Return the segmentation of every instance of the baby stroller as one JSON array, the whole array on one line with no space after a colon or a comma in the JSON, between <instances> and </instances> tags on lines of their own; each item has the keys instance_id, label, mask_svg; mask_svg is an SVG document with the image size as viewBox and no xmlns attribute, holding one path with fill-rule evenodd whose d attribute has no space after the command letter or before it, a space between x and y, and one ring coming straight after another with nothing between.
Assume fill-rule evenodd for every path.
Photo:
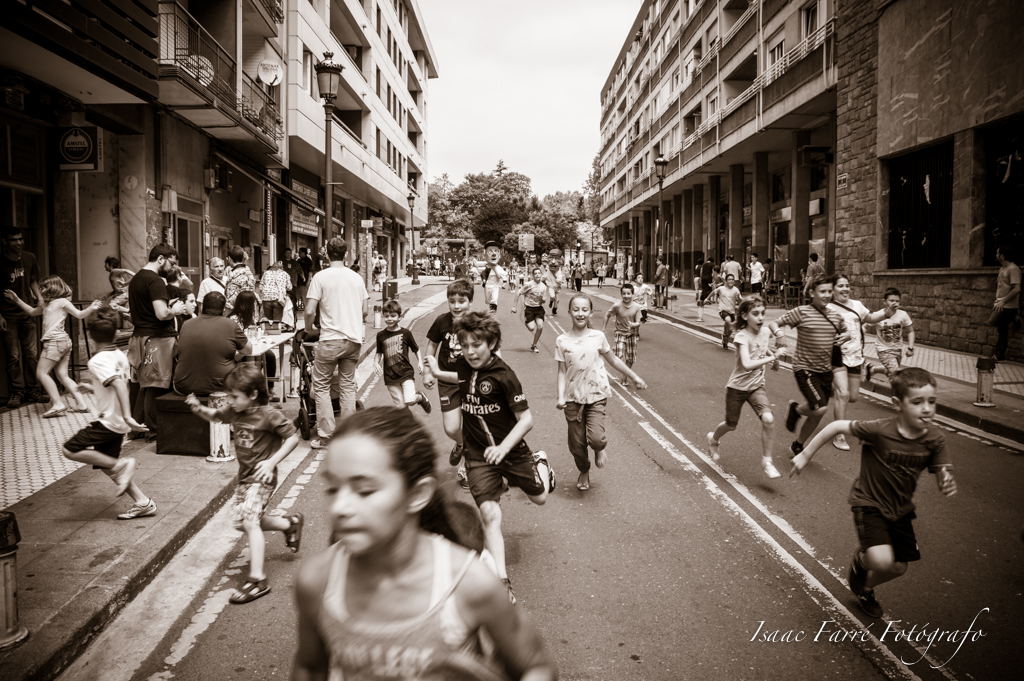
<instances>
[{"instance_id":1,"label":"baby stroller","mask_svg":"<svg viewBox=\"0 0 1024 681\"><path fill-rule=\"evenodd\" d=\"M317 419L316 403L313 388L312 373L316 347L319 336L319 330L315 328L303 335L298 333L293 341L293 356L296 360L299 372L299 384L298 388L299 404L299 411L294 423L304 440L309 440L316 427ZM340 404L336 398L332 398L332 406L336 417L340 416ZM364 409L362 402L357 399L356 404L356 411Z\"/></svg>"}]
</instances>

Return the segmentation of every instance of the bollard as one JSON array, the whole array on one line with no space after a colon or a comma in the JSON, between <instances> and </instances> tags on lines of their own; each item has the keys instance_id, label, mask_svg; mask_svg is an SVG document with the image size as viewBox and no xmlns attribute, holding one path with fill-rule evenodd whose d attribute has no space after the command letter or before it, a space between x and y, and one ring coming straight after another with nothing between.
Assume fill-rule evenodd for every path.
<instances>
[{"instance_id":1,"label":"bollard","mask_svg":"<svg viewBox=\"0 0 1024 681\"><path fill-rule=\"evenodd\" d=\"M219 463L230 462L236 458L231 452L230 435L230 425L225 423L210 422L210 455L205 459L210 462ZM226 406L226 393L220 392L210 394L208 406L214 409L220 409Z\"/></svg>"},{"instance_id":2,"label":"bollard","mask_svg":"<svg viewBox=\"0 0 1024 681\"><path fill-rule=\"evenodd\" d=\"M3 600L0 606L0 623L4 627L0 632L0 650L5 650L16 646L23 642L29 635L27 628L20 626L19 621L17 598L17 567L16 562L17 546L21 539L16 519L13 513L2 511L0 515L0 580L2 580Z\"/></svg>"},{"instance_id":3,"label":"bollard","mask_svg":"<svg viewBox=\"0 0 1024 681\"><path fill-rule=\"evenodd\" d=\"M374 328L379 329L383 328L382 323L382 305L374 305Z\"/></svg>"},{"instance_id":4,"label":"bollard","mask_svg":"<svg viewBox=\"0 0 1024 681\"><path fill-rule=\"evenodd\" d=\"M976 407L993 408L996 406L992 400L992 396L994 383L995 359L991 357L980 357L977 361L977 401L973 403Z\"/></svg>"}]
</instances>

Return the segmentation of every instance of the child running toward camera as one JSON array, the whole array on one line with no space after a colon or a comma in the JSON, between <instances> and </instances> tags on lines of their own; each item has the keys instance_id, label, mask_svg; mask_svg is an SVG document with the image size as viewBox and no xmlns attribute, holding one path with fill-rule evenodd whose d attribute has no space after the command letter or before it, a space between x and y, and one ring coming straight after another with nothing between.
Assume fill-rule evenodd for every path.
<instances>
[{"instance_id":1,"label":"child running toward camera","mask_svg":"<svg viewBox=\"0 0 1024 681\"><path fill-rule=\"evenodd\" d=\"M736 363L726 387L726 417L713 432L707 434L708 445L714 462L720 459L720 441L724 435L736 429L744 403L749 404L761 421L762 429L762 468L770 479L780 478L780 474L773 464L772 452L774 417L765 388L766 366L771 365L773 370L777 370L782 352L773 353L769 348L771 337L768 327L764 325L766 309L764 303L758 295L741 300L737 311L735 344L736 348Z\"/></svg>"},{"instance_id":2,"label":"child running toward camera","mask_svg":"<svg viewBox=\"0 0 1024 681\"><path fill-rule=\"evenodd\" d=\"M532 280L521 287L514 300L511 311L514 315L521 297L524 304L524 322L526 326L533 334L533 342L529 350L534 353L539 353L538 344L544 329L545 315L543 305L548 294L548 288L543 279L542 272L539 267L534 267L532 273Z\"/></svg>"},{"instance_id":3,"label":"child running toward camera","mask_svg":"<svg viewBox=\"0 0 1024 681\"><path fill-rule=\"evenodd\" d=\"M203 405L193 393L185 399L192 411L207 421L233 424L235 453L239 466L239 477L233 500L232 518L236 529L246 532L249 540L250 556L249 576L228 600L235 604L248 603L269 593L270 589L265 570L265 531L279 531L283 533L287 546L293 553L299 551L304 521L303 514L295 512L287 516L270 516L265 513L277 484L277 466L300 442L295 426L279 409L269 406L266 378L256 366L248 363L239 365L226 376L227 406L217 410Z\"/></svg>"},{"instance_id":4,"label":"child running toward camera","mask_svg":"<svg viewBox=\"0 0 1024 681\"><path fill-rule=\"evenodd\" d=\"M792 461L791 477L800 473L819 449L839 434L860 438L862 445L860 473L854 482L848 500L852 508L860 546L853 556L848 572L848 583L865 613L880 619L885 612L873 593L876 586L905 575L909 563L921 558L912 522L915 517L913 498L919 476L925 468L935 475L939 491L947 497L958 491L952 473L952 464L943 432L932 424L936 406L936 381L930 373L920 368L904 368L892 376L893 403L898 414L894 417L871 421L834 421L821 430Z\"/></svg>"},{"instance_id":5,"label":"child running toward camera","mask_svg":"<svg viewBox=\"0 0 1024 681\"><path fill-rule=\"evenodd\" d=\"M587 445L594 450L594 462L600 469L607 461L605 423L607 400L611 393L605 362L624 375L632 379L639 390L647 389L646 383L613 353L604 333L590 328L589 323L592 312L592 303L588 296L578 293L570 298L568 306L572 327L556 339L555 359L558 363L557 387L558 393L556 407L564 412L568 427L568 444L577 468L580 472L576 487L581 491L588 491L590 484L589 472L591 467Z\"/></svg>"},{"instance_id":6,"label":"child running toward camera","mask_svg":"<svg viewBox=\"0 0 1024 681\"><path fill-rule=\"evenodd\" d=\"M7 299L18 306L30 316L43 316L41 340L43 347L38 360L36 378L45 390L51 401L51 407L41 415L44 419L65 415L69 407L64 401L55 382L49 375L54 370L58 378L75 401L75 412L88 412L89 408L79 391L78 385L70 376L68 370L73 342L67 332L65 322L69 314L80 320L91 316L101 305L101 301L93 301L89 306L79 310L69 300L73 290L59 276L53 275L45 278L38 284L43 300L42 304L34 308L21 300L14 291L9 289L5 291Z\"/></svg>"},{"instance_id":7,"label":"child running toward camera","mask_svg":"<svg viewBox=\"0 0 1024 681\"><path fill-rule=\"evenodd\" d=\"M609 320L614 317L615 321L614 340L614 355L624 363L626 367L631 369L636 359L636 336L641 323L640 319L641 307L633 300L634 288L632 284L627 282L620 289L620 301L611 306L605 316L604 327L605 329ZM624 387L628 387L628 377L624 375L621 381Z\"/></svg>"},{"instance_id":8,"label":"child running toward camera","mask_svg":"<svg viewBox=\"0 0 1024 681\"><path fill-rule=\"evenodd\" d=\"M444 679L450 681L495 681L505 678L545 681L557 678L556 668L535 627L521 609L512 606L502 585L475 553L423 528L438 529L424 519L436 515L435 453L429 432L405 409L374 407L342 422L328 445L324 471L328 487L330 520L337 543L304 563L297 579L298 643L292 674L293 681L320 679ZM494 653L485 654L485 639Z\"/></svg>"},{"instance_id":9,"label":"child running toward camera","mask_svg":"<svg viewBox=\"0 0 1024 681\"><path fill-rule=\"evenodd\" d=\"M531 452L524 438L534 425L526 396L514 371L495 352L500 349L501 335L500 324L488 314L470 311L456 325L463 356L456 362L455 371L441 371L436 358L427 355L426 361L439 381L458 384L462 404L464 452L470 490L480 510L484 525L487 549L494 557L499 577L505 582L511 602L516 601L506 569L505 550L501 527L502 512L499 503L506 484L520 488L534 504L543 505L557 482L544 451Z\"/></svg>"},{"instance_id":10,"label":"child running toward camera","mask_svg":"<svg viewBox=\"0 0 1024 681\"><path fill-rule=\"evenodd\" d=\"M867 362L866 379L870 383L872 374L876 371L883 371L891 382L894 373L901 367L904 345L904 331L907 335L906 356L910 359L914 354L915 333L912 320L907 312L900 307L902 296L897 288L889 288L884 291L885 317L877 322L875 346L881 367L875 367Z\"/></svg>"},{"instance_id":11,"label":"child running toward camera","mask_svg":"<svg viewBox=\"0 0 1024 681\"><path fill-rule=\"evenodd\" d=\"M715 289L713 293L717 298L720 316L724 322L722 337L722 347L728 350L728 344L733 332L733 325L737 322L736 314L742 298L740 290L736 285L736 280L734 274L727 274L723 285Z\"/></svg>"},{"instance_id":12,"label":"child running toward camera","mask_svg":"<svg viewBox=\"0 0 1024 681\"><path fill-rule=\"evenodd\" d=\"M644 283L643 275L639 273L635 276L634 295L634 299L640 307L641 323L647 323L648 319L648 304L651 298L655 293L655 289L650 285ZM639 327L636 331L637 338L639 338Z\"/></svg>"},{"instance_id":13,"label":"child running toward camera","mask_svg":"<svg viewBox=\"0 0 1024 681\"><path fill-rule=\"evenodd\" d=\"M384 303L382 309L383 317L386 327L377 334L376 341L375 371L379 375L383 375L385 385L396 406L405 407L419 403L428 415L431 411L431 404L425 395L416 391L413 367L407 355L410 349L415 355L422 374L422 361L420 357L418 345L409 329L399 326L403 308L397 300L391 299Z\"/></svg>"}]
</instances>

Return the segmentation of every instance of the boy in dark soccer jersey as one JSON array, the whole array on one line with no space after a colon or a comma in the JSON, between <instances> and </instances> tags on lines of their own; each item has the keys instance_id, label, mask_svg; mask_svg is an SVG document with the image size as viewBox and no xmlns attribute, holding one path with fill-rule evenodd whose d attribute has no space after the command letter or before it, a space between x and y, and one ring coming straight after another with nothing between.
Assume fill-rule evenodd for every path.
<instances>
[{"instance_id":1,"label":"boy in dark soccer jersey","mask_svg":"<svg viewBox=\"0 0 1024 681\"><path fill-rule=\"evenodd\" d=\"M942 431L931 425L936 403L936 382L929 372L918 368L906 368L895 373L892 380L893 402L897 411L897 417L872 421L834 421L820 431L792 461L791 477L801 471L820 448L840 434L859 438L862 442L861 469L849 496L861 547L853 556L848 573L849 586L868 615L879 619L885 612L874 596L874 587L906 574L909 562L921 559L912 523L916 516L912 499L920 473L926 468L935 475L941 493L949 497L956 493L951 460Z\"/></svg>"},{"instance_id":2,"label":"boy in dark soccer jersey","mask_svg":"<svg viewBox=\"0 0 1024 681\"><path fill-rule=\"evenodd\" d=\"M415 390L414 370L407 353L411 350L417 356L417 366L422 367L418 345L409 329L399 326L402 310L400 303L393 299L384 303L382 311L386 328L377 334L377 350L375 358L375 371L384 377L384 383L396 406L406 407L419 403L427 414L431 413L431 406L427 397Z\"/></svg>"},{"instance_id":3,"label":"boy in dark soccer jersey","mask_svg":"<svg viewBox=\"0 0 1024 681\"><path fill-rule=\"evenodd\" d=\"M434 375L442 382L457 384L462 404L464 453L471 492L480 510L484 526L485 546L495 559L497 572L508 588L510 600L516 600L506 570L499 501L505 486L503 478L512 486L519 487L534 504L543 505L555 485L555 477L544 452L531 452L524 439L533 426L533 420L524 392L514 371L495 353L500 347L501 334L499 323L486 313L469 312L455 324L462 350L462 357L457 360L454 371L441 371L436 358L428 355L425 359Z\"/></svg>"}]
</instances>

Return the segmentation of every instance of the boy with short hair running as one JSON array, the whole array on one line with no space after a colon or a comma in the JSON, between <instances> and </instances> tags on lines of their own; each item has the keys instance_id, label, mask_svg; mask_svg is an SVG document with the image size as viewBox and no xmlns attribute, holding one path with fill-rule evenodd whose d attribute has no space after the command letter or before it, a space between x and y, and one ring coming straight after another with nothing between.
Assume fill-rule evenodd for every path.
<instances>
[{"instance_id":1,"label":"boy with short hair running","mask_svg":"<svg viewBox=\"0 0 1024 681\"><path fill-rule=\"evenodd\" d=\"M418 345L409 329L398 325L403 311L400 303L394 299L386 301L382 308L383 317L386 327L376 335L376 353L374 365L376 373L383 376L385 385L396 406L405 407L419 403L428 415L432 408L427 396L415 390L414 370L408 358L409 349L415 354L418 367L423 367Z\"/></svg>"},{"instance_id":2,"label":"boy with short hair running","mask_svg":"<svg viewBox=\"0 0 1024 681\"><path fill-rule=\"evenodd\" d=\"M912 357L914 353L915 334L909 314L901 308L901 292L895 288L887 288L884 293L886 317L877 322L875 346L882 370L890 380L901 365L904 345L904 330L907 330L906 357ZM868 363L866 371L866 380L870 383L872 373L880 369Z\"/></svg>"},{"instance_id":3,"label":"boy with short hair running","mask_svg":"<svg viewBox=\"0 0 1024 681\"><path fill-rule=\"evenodd\" d=\"M655 289L650 284L644 284L643 273L637 273L635 277L635 288L634 299L639 305L641 312L641 323L647 323L648 317L648 303L650 299L655 293ZM639 329L636 334L639 339Z\"/></svg>"},{"instance_id":4,"label":"boy with short hair running","mask_svg":"<svg viewBox=\"0 0 1024 681\"><path fill-rule=\"evenodd\" d=\"M240 470L233 501L232 518L235 528L245 532L249 538L250 557L249 576L228 600L234 604L245 604L266 595L270 590L265 569L266 541L263 532L270 530L283 532L287 547L294 553L299 551L304 520L302 514L297 512L286 516L271 516L265 514L277 484L277 467L297 445L299 440L295 425L280 410L270 406L265 375L254 364L244 362L231 371L225 379L228 404L219 409L203 406L194 394L187 395L186 402L195 414L207 421L233 424L235 451Z\"/></svg>"},{"instance_id":5,"label":"boy with short hair running","mask_svg":"<svg viewBox=\"0 0 1024 681\"><path fill-rule=\"evenodd\" d=\"M611 306L606 314L603 329L606 329L609 319L615 317L614 346L614 353L628 368L632 368L636 358L636 336L641 323L640 319L641 308L633 299L634 290L633 285L627 282L620 289L621 300ZM624 375L620 383L625 387L629 387L628 378Z\"/></svg>"},{"instance_id":6,"label":"boy with short hair running","mask_svg":"<svg viewBox=\"0 0 1024 681\"><path fill-rule=\"evenodd\" d=\"M715 289L713 293L717 298L720 316L724 322L722 337L722 347L728 350L728 344L733 331L733 325L737 320L736 313L742 299L741 291L736 285L736 277L732 274L727 274L723 285Z\"/></svg>"},{"instance_id":7,"label":"boy with short hair running","mask_svg":"<svg viewBox=\"0 0 1024 681\"><path fill-rule=\"evenodd\" d=\"M833 388L832 360L834 347L849 340L850 334L841 315L827 307L832 297L832 281L823 274L808 283L812 303L794 308L778 319L769 323L770 332L777 337L783 336L780 326L789 326L798 329L797 342L793 365L794 377L806 401L802 404L790 400L785 427L791 432L795 432L800 417L807 417L797 438L791 445L792 455L798 455L814 432L826 412Z\"/></svg>"},{"instance_id":8,"label":"boy with short hair running","mask_svg":"<svg viewBox=\"0 0 1024 681\"><path fill-rule=\"evenodd\" d=\"M464 450L470 490L479 508L484 525L485 546L494 558L498 574L508 589L510 601L516 601L506 569L504 540L501 529L502 514L499 503L506 479L508 485L519 487L535 505L543 505L556 484L555 475L543 451L532 452L523 438L533 428L533 419L525 394L515 373L495 352L500 348L501 334L500 324L488 314L472 311L463 316L456 325L463 354L456 362L455 371L442 371L435 357L429 355L424 359L439 381L457 384L462 401Z\"/></svg>"},{"instance_id":9,"label":"boy with short hair running","mask_svg":"<svg viewBox=\"0 0 1024 681\"><path fill-rule=\"evenodd\" d=\"M872 421L834 421L821 430L792 461L791 477L800 473L818 450L838 435L854 436L862 440L861 467L849 496L859 540L859 548L853 556L848 572L848 583L865 613L880 619L884 613L874 594L874 587L906 574L908 563L921 559L912 523L915 516L913 498L919 476L925 468L935 475L939 491L946 496L952 496L957 491L944 433L932 424L936 403L936 381L930 373L920 368L904 368L892 377L893 402L898 414L894 417Z\"/></svg>"},{"instance_id":10,"label":"boy with short hair running","mask_svg":"<svg viewBox=\"0 0 1024 681\"><path fill-rule=\"evenodd\" d=\"M118 519L125 520L156 515L156 502L143 493L133 479L137 462L133 457L120 458L124 435L132 431L146 432L148 428L132 419L129 397L128 382L131 371L127 358L114 344L119 319L116 312L101 308L93 319L86 323L87 336L93 342L95 349L87 364L94 381L91 388L98 414L92 422L63 444L63 454L67 459L99 468L117 485L117 497L127 493L135 503L127 511L118 515ZM90 390L84 384L79 386L82 391Z\"/></svg>"},{"instance_id":11,"label":"boy with short hair running","mask_svg":"<svg viewBox=\"0 0 1024 681\"><path fill-rule=\"evenodd\" d=\"M524 303L524 319L526 327L534 334L533 341L530 350L535 353L539 353L538 344L544 329L545 315L543 306L548 293L548 286L543 282L541 268L535 267L532 272L532 280L521 286L513 302L511 313L516 314L518 302L521 297Z\"/></svg>"}]
</instances>

